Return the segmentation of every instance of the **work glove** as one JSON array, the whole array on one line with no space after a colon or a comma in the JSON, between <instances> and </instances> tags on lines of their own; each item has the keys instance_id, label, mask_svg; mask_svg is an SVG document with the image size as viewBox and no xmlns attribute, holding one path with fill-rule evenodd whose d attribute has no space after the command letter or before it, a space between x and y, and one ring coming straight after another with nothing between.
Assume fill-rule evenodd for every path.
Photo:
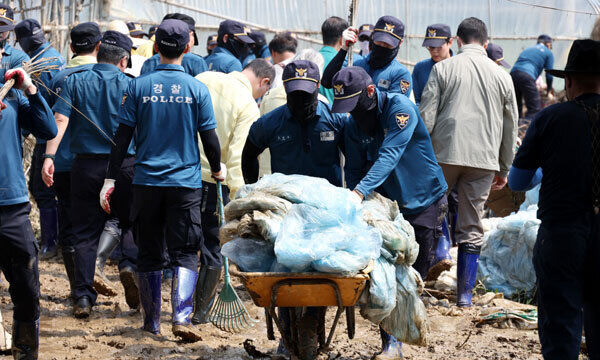
<instances>
[{"instance_id":1,"label":"work glove","mask_svg":"<svg viewBox=\"0 0 600 360\"><path fill-rule=\"evenodd\" d=\"M17 68L8 70L5 72L4 81L6 82L11 79L15 79L15 83L14 87L18 89L23 91L27 89L33 85L32 79L23 68L19 67Z\"/></svg>"},{"instance_id":2,"label":"work glove","mask_svg":"<svg viewBox=\"0 0 600 360\"><path fill-rule=\"evenodd\" d=\"M341 48L346 51L348 51L349 47L355 44L358 40L358 30L354 28L350 27L343 31L342 36L342 46Z\"/></svg>"},{"instance_id":3,"label":"work glove","mask_svg":"<svg viewBox=\"0 0 600 360\"><path fill-rule=\"evenodd\" d=\"M111 210L110 209L110 199L114 190L115 186L115 180L113 179L105 179L104 182L103 186L100 193L100 204L102 208L106 213L110 214Z\"/></svg>"},{"instance_id":4,"label":"work glove","mask_svg":"<svg viewBox=\"0 0 600 360\"><path fill-rule=\"evenodd\" d=\"M219 172L215 173L213 172L211 175L214 180L223 183L225 180L227 175L227 171L226 167L224 163L220 163L221 167L221 169Z\"/></svg>"},{"instance_id":5,"label":"work glove","mask_svg":"<svg viewBox=\"0 0 600 360\"><path fill-rule=\"evenodd\" d=\"M0 100L0 111L1 111L7 108L7 105L5 104Z\"/></svg>"}]
</instances>

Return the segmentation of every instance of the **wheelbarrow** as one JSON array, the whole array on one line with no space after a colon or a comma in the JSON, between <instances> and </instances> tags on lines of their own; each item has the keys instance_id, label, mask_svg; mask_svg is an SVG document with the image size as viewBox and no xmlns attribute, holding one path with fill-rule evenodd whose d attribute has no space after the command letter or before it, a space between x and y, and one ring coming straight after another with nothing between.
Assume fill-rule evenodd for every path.
<instances>
[{"instance_id":1,"label":"wheelbarrow","mask_svg":"<svg viewBox=\"0 0 600 360\"><path fill-rule=\"evenodd\" d=\"M267 334L268 340L275 340L273 321L279 331L284 344L291 355L303 360L312 360L321 352L329 348L338 323L343 312L346 312L347 330L349 338L353 339L355 332L355 315L354 308L369 278L368 274L373 268L373 263L356 275L347 276L324 273L282 273L240 272L236 271L234 275L240 278L253 300L256 306L265 308ZM290 311L290 330L288 334L284 330L284 324L275 311L275 307L297 308ZM328 335L325 337L325 309L330 306L338 307ZM312 308L317 307L317 311L307 311L307 307Z\"/></svg>"}]
</instances>

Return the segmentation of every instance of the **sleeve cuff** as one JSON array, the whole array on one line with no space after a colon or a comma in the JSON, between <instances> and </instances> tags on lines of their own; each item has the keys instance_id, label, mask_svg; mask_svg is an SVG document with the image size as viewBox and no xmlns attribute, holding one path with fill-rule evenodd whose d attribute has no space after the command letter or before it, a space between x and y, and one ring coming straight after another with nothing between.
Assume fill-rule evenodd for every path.
<instances>
[{"instance_id":1,"label":"sleeve cuff","mask_svg":"<svg viewBox=\"0 0 600 360\"><path fill-rule=\"evenodd\" d=\"M507 177L509 172L508 170L501 170L497 172L496 171L496 175L503 178Z\"/></svg>"},{"instance_id":2,"label":"sleeve cuff","mask_svg":"<svg viewBox=\"0 0 600 360\"><path fill-rule=\"evenodd\" d=\"M370 195L371 191L369 191L363 186L359 183L359 185L355 187L354 191L355 190L359 192L363 195L364 198L366 198Z\"/></svg>"}]
</instances>

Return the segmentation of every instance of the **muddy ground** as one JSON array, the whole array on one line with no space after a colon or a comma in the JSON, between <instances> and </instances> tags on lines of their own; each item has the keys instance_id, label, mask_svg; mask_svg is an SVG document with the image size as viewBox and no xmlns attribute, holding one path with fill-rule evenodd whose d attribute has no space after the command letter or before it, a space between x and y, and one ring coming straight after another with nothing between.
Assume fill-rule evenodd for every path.
<instances>
[{"instance_id":1,"label":"muddy ground","mask_svg":"<svg viewBox=\"0 0 600 360\"><path fill-rule=\"evenodd\" d=\"M162 336L153 336L139 330L142 320L139 312L129 310L126 304L115 265L106 266L109 278L119 285L120 295L111 299L100 295L92 316L85 321L72 318L70 301L68 297L69 287L62 263L56 261L40 262L41 300L40 343L40 359L199 359L252 359L246 353L242 345L246 339L251 339L259 351L274 352L278 342L267 340L263 309L255 306L241 285L235 281L238 291L251 315L259 321L255 327L240 334L228 334L210 325L203 326L204 338L201 342L187 344L178 342L172 334L170 324L170 286L163 285L163 297ZM478 329L471 322L483 308L477 307L464 311L452 307L428 306L431 330L428 347L404 345L405 358L414 360L427 359L541 359L537 330L501 329L486 325ZM358 314L355 340L348 340L344 316L340 322L329 353L321 358L328 359L370 359L379 347L379 333L376 326L363 319ZM3 280L0 290L0 307L3 313L5 327L11 328L12 306L8 292L7 283ZM333 316L333 310L328 311L328 328Z\"/></svg>"}]
</instances>

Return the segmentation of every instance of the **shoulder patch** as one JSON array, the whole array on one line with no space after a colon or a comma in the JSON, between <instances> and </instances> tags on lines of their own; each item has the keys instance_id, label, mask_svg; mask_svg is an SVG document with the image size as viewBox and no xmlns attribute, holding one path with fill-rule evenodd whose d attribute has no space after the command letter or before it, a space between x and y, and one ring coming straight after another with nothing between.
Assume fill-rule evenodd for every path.
<instances>
[{"instance_id":1,"label":"shoulder patch","mask_svg":"<svg viewBox=\"0 0 600 360\"><path fill-rule=\"evenodd\" d=\"M409 114L405 113L398 113L395 115L396 123L401 130L403 130L409 122L409 118L410 118Z\"/></svg>"},{"instance_id":2,"label":"shoulder patch","mask_svg":"<svg viewBox=\"0 0 600 360\"><path fill-rule=\"evenodd\" d=\"M122 98L121 105L122 107L125 103L128 96L127 92L126 94L125 92Z\"/></svg>"},{"instance_id":3,"label":"shoulder patch","mask_svg":"<svg viewBox=\"0 0 600 360\"><path fill-rule=\"evenodd\" d=\"M410 87L410 82L406 80L402 79L400 83L401 89L402 94L406 94Z\"/></svg>"}]
</instances>

